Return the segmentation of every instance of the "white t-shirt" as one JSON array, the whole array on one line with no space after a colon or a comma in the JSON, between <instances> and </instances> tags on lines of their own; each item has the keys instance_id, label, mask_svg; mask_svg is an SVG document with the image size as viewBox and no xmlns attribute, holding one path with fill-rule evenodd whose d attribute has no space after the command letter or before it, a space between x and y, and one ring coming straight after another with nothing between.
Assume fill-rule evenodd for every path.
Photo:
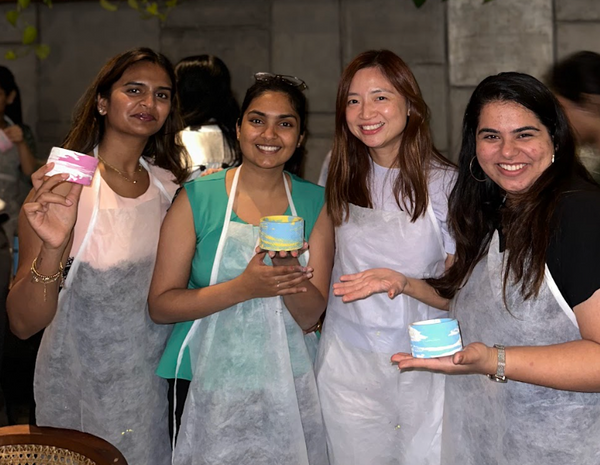
<instances>
[{"instance_id":1,"label":"white t-shirt","mask_svg":"<svg viewBox=\"0 0 600 465\"><path fill-rule=\"evenodd\" d=\"M445 251L452 256L455 252L455 242L449 233L447 225L448 203L448 198L455 183L457 174L455 169L448 167L441 167L435 166L431 171L428 180L428 189L429 199L439 226L441 230ZM372 162L372 166L371 175L369 181L369 187L374 209L389 211L397 211L400 209L395 199L393 192L393 185L399 169L383 167Z\"/></svg>"}]
</instances>

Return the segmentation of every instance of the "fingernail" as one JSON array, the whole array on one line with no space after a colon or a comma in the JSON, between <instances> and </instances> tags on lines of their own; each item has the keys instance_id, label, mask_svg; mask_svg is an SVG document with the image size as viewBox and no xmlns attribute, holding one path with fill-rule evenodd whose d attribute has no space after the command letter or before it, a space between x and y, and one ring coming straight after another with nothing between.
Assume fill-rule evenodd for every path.
<instances>
[{"instance_id":1,"label":"fingernail","mask_svg":"<svg viewBox=\"0 0 600 465\"><path fill-rule=\"evenodd\" d=\"M65 180L68 179L69 175L70 174L64 173L62 173L61 176L61 178Z\"/></svg>"},{"instance_id":2,"label":"fingernail","mask_svg":"<svg viewBox=\"0 0 600 465\"><path fill-rule=\"evenodd\" d=\"M69 206L73 205L73 202L71 200L67 199L66 200L66 204Z\"/></svg>"}]
</instances>

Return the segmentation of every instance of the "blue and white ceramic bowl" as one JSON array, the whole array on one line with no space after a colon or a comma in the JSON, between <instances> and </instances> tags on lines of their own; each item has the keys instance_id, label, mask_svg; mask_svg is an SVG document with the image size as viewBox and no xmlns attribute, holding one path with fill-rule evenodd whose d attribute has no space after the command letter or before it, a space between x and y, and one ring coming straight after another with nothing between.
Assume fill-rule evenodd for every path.
<instances>
[{"instance_id":1,"label":"blue and white ceramic bowl","mask_svg":"<svg viewBox=\"0 0 600 465\"><path fill-rule=\"evenodd\" d=\"M457 319L445 318L414 322L409 327L412 355L416 358L434 358L451 355L463 349L459 327Z\"/></svg>"}]
</instances>

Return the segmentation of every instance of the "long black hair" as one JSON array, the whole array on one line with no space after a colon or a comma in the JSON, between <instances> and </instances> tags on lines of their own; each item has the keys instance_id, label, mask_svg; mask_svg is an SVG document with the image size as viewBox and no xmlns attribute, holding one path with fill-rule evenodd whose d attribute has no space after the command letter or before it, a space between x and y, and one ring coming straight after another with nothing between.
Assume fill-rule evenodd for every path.
<instances>
[{"instance_id":1,"label":"long black hair","mask_svg":"<svg viewBox=\"0 0 600 465\"><path fill-rule=\"evenodd\" d=\"M501 227L505 240L507 255L504 279L505 290L510 276L512 285L519 283L522 296L526 299L537 295L543 281L547 248L550 240L550 221L560 196L566 190L568 180L575 174L590 180L589 175L576 157L574 140L566 117L560 105L550 90L534 77L516 72L508 72L488 77L479 84L472 95L464 114L458 178L449 200L449 228L456 241L456 255L454 264L441 278L427 280L443 297L451 298L462 285L477 263L486 255L494 230ZM486 175L476 161L476 134L482 109L486 105L494 102L511 102L522 106L535 114L548 131L554 146L554 161L525 192L514 194L506 201L506 193Z\"/></svg>"},{"instance_id":2,"label":"long black hair","mask_svg":"<svg viewBox=\"0 0 600 465\"><path fill-rule=\"evenodd\" d=\"M231 152L236 153L236 132L235 128L236 120L239 114L239 106L231 88L231 78L228 68L222 60L212 55L204 54L184 58L177 63L175 70L178 83L178 93L182 117L186 127L199 127L209 124L214 124L218 125Z\"/></svg>"}]
</instances>

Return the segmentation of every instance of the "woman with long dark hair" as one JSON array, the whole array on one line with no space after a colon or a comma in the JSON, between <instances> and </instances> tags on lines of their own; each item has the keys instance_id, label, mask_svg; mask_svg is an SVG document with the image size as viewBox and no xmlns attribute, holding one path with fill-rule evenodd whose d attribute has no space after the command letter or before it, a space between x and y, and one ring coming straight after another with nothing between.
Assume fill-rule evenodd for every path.
<instances>
[{"instance_id":1,"label":"woman with long dark hair","mask_svg":"<svg viewBox=\"0 0 600 465\"><path fill-rule=\"evenodd\" d=\"M405 63L391 51L367 51L357 56L343 72L338 89L336 109L336 131L326 187L328 210L336 228L336 251L333 274L333 281L353 279L356 284L372 278L375 268L386 266L416 277L440 276L454 253L454 245L446 230L447 197L453 181L454 168L434 147L429 129L429 112L413 74ZM388 360L398 347L409 349L408 326L412 322L440 316L442 312L407 296L400 296L393 302L381 295L364 295L361 301L352 302L331 291L319 350L317 376L331 462L342 465L377 463L404 464L439 464L439 455L444 383L444 376L423 372L403 373L400 379Z\"/></svg>"},{"instance_id":2,"label":"woman with long dark hair","mask_svg":"<svg viewBox=\"0 0 600 465\"><path fill-rule=\"evenodd\" d=\"M236 157L236 133L235 126L239 113L239 107L232 90L229 70L222 60L212 55L198 55L184 58L177 63L175 70L178 82L178 95L181 107L181 113L186 127L180 134L181 140L191 158L192 164L192 179L207 169L211 170L225 168L233 164Z\"/></svg>"},{"instance_id":3,"label":"woman with long dark hair","mask_svg":"<svg viewBox=\"0 0 600 465\"><path fill-rule=\"evenodd\" d=\"M600 430L600 319L600 191L576 156L574 140L560 104L543 84L531 76L518 73L503 73L484 79L475 90L465 111L458 180L450 199L449 223L457 242L456 262L441 278L428 280L430 286L388 271L388 284L372 283L371 291L394 289L427 301L445 299L451 313L460 323L465 349L451 356L428 360L416 359L405 353L393 356L400 369L423 368L453 374L446 379L442 457L444 464L520 463L525 464L559 463L597 464L600 458L597 440Z\"/></svg>"},{"instance_id":4,"label":"woman with long dark hair","mask_svg":"<svg viewBox=\"0 0 600 465\"><path fill-rule=\"evenodd\" d=\"M138 48L119 54L107 62L83 96L75 112L73 125L63 144L64 148L96 156L100 162L90 187L65 182L66 175L45 176L53 167L52 162L32 175L34 187L23 207L20 222L21 253L15 283L8 297L10 327L19 338L26 338L45 328L36 364L35 381L36 418L39 425L74 429L98 435L118 447L131 465L165 464L169 462L170 451L167 424L167 384L154 373L171 328L154 324L147 313L147 299L157 248L160 226L176 188L187 176L182 147L174 139L182 127L176 105L176 83L173 67L166 57L147 48Z\"/></svg>"}]
</instances>

